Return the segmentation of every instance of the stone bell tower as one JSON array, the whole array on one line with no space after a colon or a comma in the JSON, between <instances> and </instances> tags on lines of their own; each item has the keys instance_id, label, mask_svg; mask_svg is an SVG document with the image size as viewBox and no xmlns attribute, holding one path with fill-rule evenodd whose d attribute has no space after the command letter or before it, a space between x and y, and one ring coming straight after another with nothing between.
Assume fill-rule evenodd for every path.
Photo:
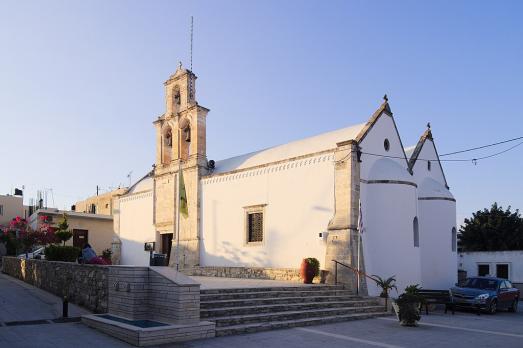
<instances>
[{"instance_id":1,"label":"stone bell tower","mask_svg":"<svg viewBox=\"0 0 523 348\"><path fill-rule=\"evenodd\" d=\"M169 264L175 267L178 259L180 269L193 267L199 264L200 235L199 226L200 203L199 184L200 177L207 173L206 142L206 117L209 109L199 106L196 100L195 75L189 70L182 67L181 62L175 73L164 83L165 89L166 111L154 123L156 130L156 160L154 172L154 222L157 234L155 251L170 254ZM176 184L179 169L182 170L187 198L188 216L180 214L179 221L179 244L177 243L176 226L176 219L178 188Z\"/></svg>"}]
</instances>

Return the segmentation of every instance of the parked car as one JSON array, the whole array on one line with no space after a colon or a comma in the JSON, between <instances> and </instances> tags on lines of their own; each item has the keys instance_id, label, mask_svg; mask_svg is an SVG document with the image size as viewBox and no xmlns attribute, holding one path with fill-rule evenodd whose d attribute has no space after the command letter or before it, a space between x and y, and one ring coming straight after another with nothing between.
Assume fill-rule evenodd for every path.
<instances>
[{"instance_id":1,"label":"parked car","mask_svg":"<svg viewBox=\"0 0 523 348\"><path fill-rule=\"evenodd\" d=\"M467 279L463 286L457 286L450 289L450 293L453 305L456 307L464 307L473 308L479 310L483 310L493 314L499 309L506 308L511 312L516 312L520 295L519 289L515 288L510 281L505 279L492 277L472 277Z\"/></svg>"},{"instance_id":2,"label":"parked car","mask_svg":"<svg viewBox=\"0 0 523 348\"><path fill-rule=\"evenodd\" d=\"M45 259L45 247L36 247L30 252L26 254L26 253L21 254L17 256L19 259L23 259L27 258L32 259Z\"/></svg>"}]
</instances>

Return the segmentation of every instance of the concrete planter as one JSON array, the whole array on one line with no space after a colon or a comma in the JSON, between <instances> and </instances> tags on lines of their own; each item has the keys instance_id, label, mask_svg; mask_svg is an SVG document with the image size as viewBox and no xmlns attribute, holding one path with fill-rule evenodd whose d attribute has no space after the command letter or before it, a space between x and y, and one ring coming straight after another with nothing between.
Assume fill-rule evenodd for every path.
<instances>
[{"instance_id":1,"label":"concrete planter","mask_svg":"<svg viewBox=\"0 0 523 348\"><path fill-rule=\"evenodd\" d=\"M401 319L399 314L400 312L400 306L395 302L397 301L391 301L392 305L393 308L396 315L402 326L409 326L413 327L418 326L417 322L419 321L417 320L411 321L403 319ZM420 311L419 310L420 304L418 303L408 303L401 306L408 306L407 310L412 311L413 311L419 315Z\"/></svg>"}]
</instances>

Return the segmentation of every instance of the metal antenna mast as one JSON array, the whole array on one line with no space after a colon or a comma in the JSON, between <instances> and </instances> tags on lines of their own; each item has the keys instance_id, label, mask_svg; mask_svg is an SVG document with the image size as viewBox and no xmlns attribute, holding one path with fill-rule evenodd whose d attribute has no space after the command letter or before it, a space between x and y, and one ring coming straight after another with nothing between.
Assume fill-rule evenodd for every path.
<instances>
[{"instance_id":1,"label":"metal antenna mast","mask_svg":"<svg viewBox=\"0 0 523 348\"><path fill-rule=\"evenodd\" d=\"M192 64L193 58L192 60L193 54L193 16L191 16L190 36L190 68L191 72L193 68L193 62Z\"/></svg>"}]
</instances>

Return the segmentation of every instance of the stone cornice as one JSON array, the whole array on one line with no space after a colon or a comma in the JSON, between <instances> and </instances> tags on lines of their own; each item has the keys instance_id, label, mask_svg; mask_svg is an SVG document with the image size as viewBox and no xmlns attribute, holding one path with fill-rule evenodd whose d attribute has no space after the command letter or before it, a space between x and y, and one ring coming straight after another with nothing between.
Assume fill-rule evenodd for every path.
<instances>
[{"instance_id":1,"label":"stone cornice","mask_svg":"<svg viewBox=\"0 0 523 348\"><path fill-rule=\"evenodd\" d=\"M448 197L419 197L418 200L442 200L456 202L456 199Z\"/></svg>"},{"instance_id":2,"label":"stone cornice","mask_svg":"<svg viewBox=\"0 0 523 348\"><path fill-rule=\"evenodd\" d=\"M300 156L279 161L272 162L260 165L231 171L217 174L213 174L202 176L202 183L207 184L244 178L252 176L265 174L299 167L324 162L328 160L330 161L334 160L334 149L332 149L301 156Z\"/></svg>"},{"instance_id":3,"label":"stone cornice","mask_svg":"<svg viewBox=\"0 0 523 348\"><path fill-rule=\"evenodd\" d=\"M360 182L367 184L396 184L407 185L412 186L417 188L418 187L416 183L407 181L399 180L370 180L360 179Z\"/></svg>"}]
</instances>

